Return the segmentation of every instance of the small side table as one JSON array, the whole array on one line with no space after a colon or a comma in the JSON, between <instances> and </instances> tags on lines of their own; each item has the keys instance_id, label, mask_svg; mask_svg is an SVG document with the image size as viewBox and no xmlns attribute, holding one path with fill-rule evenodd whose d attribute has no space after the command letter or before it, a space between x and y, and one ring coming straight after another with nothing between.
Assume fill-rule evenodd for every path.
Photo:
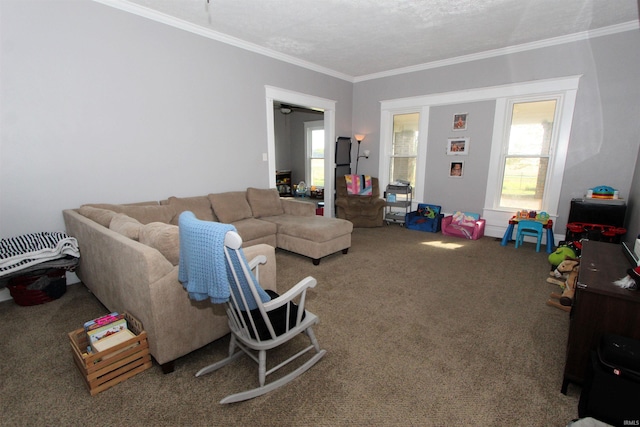
<instances>
[{"instance_id":1,"label":"small side table","mask_svg":"<svg viewBox=\"0 0 640 427\"><path fill-rule=\"evenodd\" d=\"M553 224L553 220L548 220L548 222L542 226L546 231L547 240L546 243L546 252L551 255L554 245ZM501 246L507 246L508 242L513 240L513 231L519 220L514 217L509 220L509 223L501 242Z\"/></svg>"}]
</instances>

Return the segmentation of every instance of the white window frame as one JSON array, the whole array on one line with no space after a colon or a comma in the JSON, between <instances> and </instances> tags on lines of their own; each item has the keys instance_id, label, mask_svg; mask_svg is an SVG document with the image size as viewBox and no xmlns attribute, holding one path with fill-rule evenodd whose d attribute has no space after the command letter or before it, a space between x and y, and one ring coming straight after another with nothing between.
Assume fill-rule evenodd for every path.
<instances>
[{"instance_id":1,"label":"white window frame","mask_svg":"<svg viewBox=\"0 0 640 427\"><path fill-rule=\"evenodd\" d=\"M552 131L548 155L528 156L541 158L546 157L549 159L548 164L541 211L548 212L553 204L555 189L559 189L561 184L555 185L555 179L556 175L553 170L556 149L558 145L558 138L560 125L562 120L561 108L564 98L564 93L558 93L553 95L547 95L507 98L504 114L505 114L504 128L501 140L497 138L493 138L493 143L502 145L500 153L498 177L493 188L490 188L491 180L487 181L487 196L485 200L485 208L498 211L505 211L511 214L514 214L514 208L501 207L500 202L506 162L510 141L510 135L513 116L513 109L516 104L544 101L556 101ZM501 114L496 105L496 115ZM556 206L553 212L557 212L557 203ZM502 108L502 102L499 107Z\"/></svg>"},{"instance_id":2,"label":"white window frame","mask_svg":"<svg viewBox=\"0 0 640 427\"><path fill-rule=\"evenodd\" d=\"M305 156L307 167L305 173L305 181L309 187L312 185L311 178L311 159L317 159L321 157L312 157L312 131L317 130L324 130L324 123L323 119L318 121L312 121L304 122L305 146ZM325 162L327 161L326 154L322 158ZM326 175L325 178L325 185L326 183Z\"/></svg>"},{"instance_id":3,"label":"white window frame","mask_svg":"<svg viewBox=\"0 0 640 427\"><path fill-rule=\"evenodd\" d=\"M499 206L499 201L504 170L504 156L507 145L511 123L512 110L514 103L550 99L557 100L548 168L542 204L542 210L548 213L551 219L556 220L558 216L558 211L563 180L578 83L577 79L573 81L566 81L544 87L531 87L527 94L518 94L497 98L495 113L492 145L483 216L487 221L487 229L494 228L492 235L500 234L503 229L499 224L506 224L516 211L516 208L503 208ZM538 89L536 94L532 89Z\"/></svg>"},{"instance_id":4,"label":"white window frame","mask_svg":"<svg viewBox=\"0 0 640 427\"><path fill-rule=\"evenodd\" d=\"M391 106L385 110L384 103L381 113L381 128L382 142L380 146L379 167L379 184L382 192L390 182L390 174L393 149L393 136L394 116L397 115L419 113L420 117L419 120L417 156L416 161L416 182L411 182L413 193L413 203L412 210L416 208L421 199L416 196L423 194L423 186L425 178L425 167L420 167L420 165L425 165L427 156L427 135L429 116L429 106L422 106L410 108L395 108Z\"/></svg>"}]
</instances>

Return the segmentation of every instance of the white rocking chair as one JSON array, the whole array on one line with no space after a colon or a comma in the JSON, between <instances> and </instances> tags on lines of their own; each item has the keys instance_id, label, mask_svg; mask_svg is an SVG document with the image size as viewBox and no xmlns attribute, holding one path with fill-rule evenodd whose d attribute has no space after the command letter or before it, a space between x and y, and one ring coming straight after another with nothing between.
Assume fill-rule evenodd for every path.
<instances>
[{"instance_id":1,"label":"white rocking chair","mask_svg":"<svg viewBox=\"0 0 640 427\"><path fill-rule=\"evenodd\" d=\"M238 402L260 396L286 384L305 372L324 356L327 350L321 350L311 327L320 321L317 316L305 309L306 290L317 285L316 279L308 276L284 294L263 304L252 270L256 270L256 276L259 281L259 272L258 265L266 263L266 257L258 256L250 262L246 261L241 248L242 239L235 231L227 231L224 241L224 250L226 261L231 268L233 279L230 296L226 309L231 334L228 357L218 362L201 369L196 373L196 377L212 372L230 363L241 355L246 354L258 364L259 387L246 391L230 395L221 400L221 404ZM267 371L266 352L289 341L303 332L310 339L310 345ZM269 383L265 383L266 376L271 374L306 353L314 348L316 354L296 369L282 377ZM251 296L244 294L247 287L251 292ZM257 305L256 309L250 310L253 301ZM299 297L297 305L291 303Z\"/></svg>"}]
</instances>

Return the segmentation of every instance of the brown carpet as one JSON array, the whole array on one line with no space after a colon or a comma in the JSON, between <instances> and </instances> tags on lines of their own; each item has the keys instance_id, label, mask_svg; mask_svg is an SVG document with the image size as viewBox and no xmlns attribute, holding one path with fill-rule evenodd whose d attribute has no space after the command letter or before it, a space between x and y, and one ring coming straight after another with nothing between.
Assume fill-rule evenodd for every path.
<instances>
[{"instance_id":1,"label":"brown carpet","mask_svg":"<svg viewBox=\"0 0 640 427\"><path fill-rule=\"evenodd\" d=\"M217 403L223 396L257 386L257 367L245 358L199 379L193 376L198 369L226 355L228 336L176 361L176 372L163 376L158 365L91 398L72 360L67 333L106 311L82 284L72 285L61 299L39 306L21 307L10 301L0 303L0 424L22 426L229 426L233 425L288 426L563 426L576 417L580 387L570 386L567 397L560 393L568 328L568 314L544 304L550 292L558 289L545 282L549 269L546 252L536 253L534 245L500 247L499 241L488 237L474 241L409 230L393 225L372 229L355 229L350 253L331 255L315 267L307 258L277 250L279 292L286 290L308 274L318 278L319 285L309 294L308 309L318 315L321 323L314 330L327 355L309 371L291 383L264 396L238 404L224 406Z\"/></svg>"}]
</instances>

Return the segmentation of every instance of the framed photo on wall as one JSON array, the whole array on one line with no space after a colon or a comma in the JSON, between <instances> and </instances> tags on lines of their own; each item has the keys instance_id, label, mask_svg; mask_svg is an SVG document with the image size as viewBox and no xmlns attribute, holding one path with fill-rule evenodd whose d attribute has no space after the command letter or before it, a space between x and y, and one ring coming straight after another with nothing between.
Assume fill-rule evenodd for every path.
<instances>
[{"instance_id":1,"label":"framed photo on wall","mask_svg":"<svg viewBox=\"0 0 640 427\"><path fill-rule=\"evenodd\" d=\"M464 170L464 161L451 161L450 164L449 173L449 177L456 178L460 178L463 176Z\"/></svg>"},{"instance_id":2,"label":"framed photo on wall","mask_svg":"<svg viewBox=\"0 0 640 427\"><path fill-rule=\"evenodd\" d=\"M466 130L467 128L467 119L468 113L456 113L458 114L454 114L453 123L453 130L455 131L459 131Z\"/></svg>"},{"instance_id":3,"label":"framed photo on wall","mask_svg":"<svg viewBox=\"0 0 640 427\"><path fill-rule=\"evenodd\" d=\"M469 148L469 137L464 137L462 138L449 138L447 145L447 155L467 155Z\"/></svg>"}]
</instances>

